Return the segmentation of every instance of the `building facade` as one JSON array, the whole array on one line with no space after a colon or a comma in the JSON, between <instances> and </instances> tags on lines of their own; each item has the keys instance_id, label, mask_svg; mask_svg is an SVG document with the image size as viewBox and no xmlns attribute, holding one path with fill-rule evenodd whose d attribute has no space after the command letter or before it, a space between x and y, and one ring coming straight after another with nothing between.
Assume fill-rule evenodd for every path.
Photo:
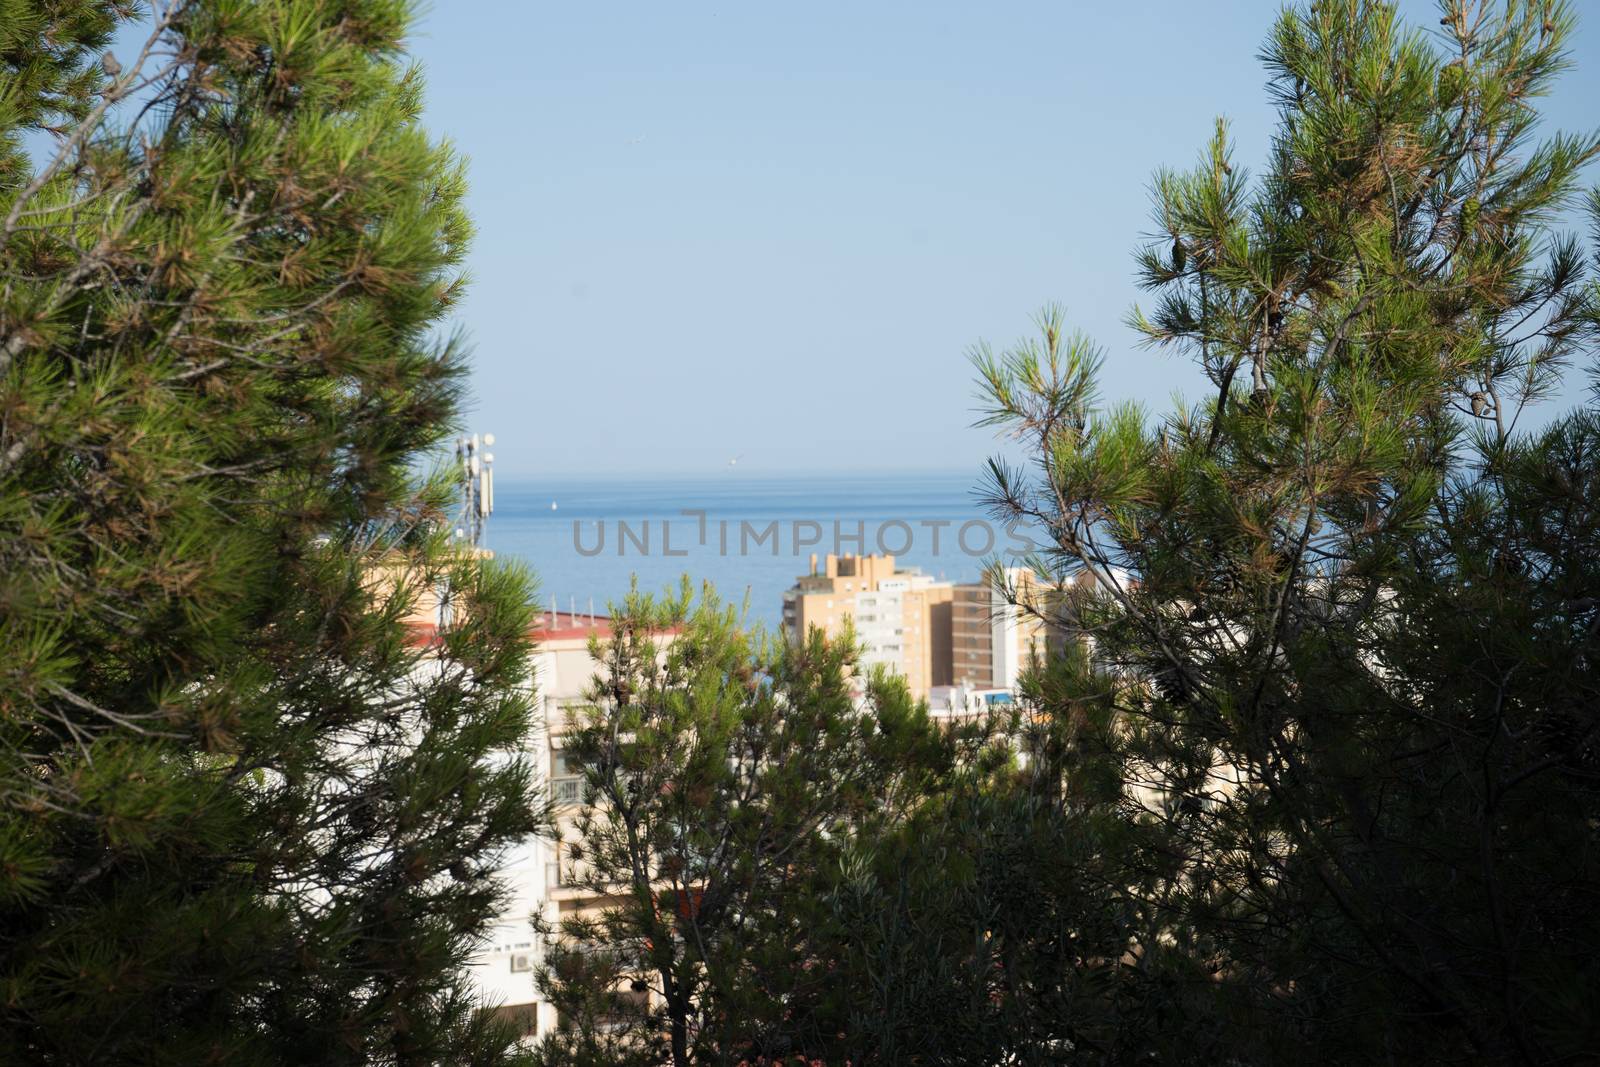
<instances>
[{"instance_id":1,"label":"building facade","mask_svg":"<svg viewBox=\"0 0 1600 1067\"><path fill-rule=\"evenodd\" d=\"M954 685L980 690L1014 690L1034 657L1043 658L1058 638L1051 622L1058 598L1027 568L1011 568L970 583L941 582L914 570L897 570L893 556L827 556L820 570L814 555L810 574L800 576L783 600L783 624L788 639L797 643L812 627L836 638L850 625L862 648L862 668L881 666L905 678L914 696L926 698L937 689Z\"/></svg>"},{"instance_id":2,"label":"building facade","mask_svg":"<svg viewBox=\"0 0 1600 1067\"><path fill-rule=\"evenodd\" d=\"M576 820L582 798L581 778L562 750L570 709L584 704L584 694L599 668L589 650L590 637L610 637L610 619L603 615L548 611L541 615L531 635L535 640L534 679L541 715L523 756L531 758L537 782L548 789L554 805L557 832L554 840L531 839L509 855L500 875L508 888L509 904L471 962L469 970L484 1000L517 1023L528 1038L550 1032L557 1023L556 1011L535 986L534 972L544 955L544 944L532 925L536 915L553 924L579 909L603 906L603 902L575 885L571 842L577 839Z\"/></svg>"},{"instance_id":3,"label":"building facade","mask_svg":"<svg viewBox=\"0 0 1600 1067\"><path fill-rule=\"evenodd\" d=\"M840 556L829 554L819 570L818 556L811 556L811 573L800 576L783 599L783 626L789 641L797 643L813 628L837 639L850 626L862 648L861 666L865 671L879 666L906 679L913 696L925 697L934 685L949 684L949 620L953 586L915 570L898 569L893 555Z\"/></svg>"},{"instance_id":4,"label":"building facade","mask_svg":"<svg viewBox=\"0 0 1600 1067\"><path fill-rule=\"evenodd\" d=\"M1043 659L1060 641L1060 598L1054 588L1044 585L1030 568L1007 568L975 582L956 586L956 614L952 622L952 683L980 690L1013 691L1032 662Z\"/></svg>"}]
</instances>

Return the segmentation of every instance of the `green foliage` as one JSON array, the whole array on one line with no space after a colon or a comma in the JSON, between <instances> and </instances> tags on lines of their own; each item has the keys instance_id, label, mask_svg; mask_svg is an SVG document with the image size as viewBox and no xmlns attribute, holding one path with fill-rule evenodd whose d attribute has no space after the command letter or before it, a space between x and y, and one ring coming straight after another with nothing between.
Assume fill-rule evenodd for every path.
<instances>
[{"instance_id":1,"label":"green foliage","mask_svg":"<svg viewBox=\"0 0 1600 1067\"><path fill-rule=\"evenodd\" d=\"M1172 875L1163 826L1129 818L1121 788L1132 746L1117 717L1123 682L1095 671L1076 645L1028 679L1014 714L948 728L957 771L927 793L915 812L885 832L857 839L843 861L820 922L809 932L820 954L835 961L833 998L824 1007L827 1062L906 1063L1216 1063L1261 1047L1256 1036L1231 1031L1214 1023L1232 990L1164 936L1170 903L1160 892Z\"/></svg>"},{"instance_id":2,"label":"green foliage","mask_svg":"<svg viewBox=\"0 0 1600 1067\"><path fill-rule=\"evenodd\" d=\"M680 595L661 599L635 594L613 612L613 635L594 649L604 669L566 735L565 752L582 763L587 802L562 848L574 880L600 903L565 920L539 981L563 1015L564 1028L545 1040L541 1053L549 1063L721 1063L818 1049L817 1003L837 996L833 963L806 934L818 921L821 892L851 838L893 821L940 773L940 743L900 682L876 678L859 706L850 689L854 652L814 634L802 646L770 645L742 630L735 612L708 589L696 602L686 582Z\"/></svg>"},{"instance_id":3,"label":"green foliage","mask_svg":"<svg viewBox=\"0 0 1600 1067\"><path fill-rule=\"evenodd\" d=\"M1131 317L1150 342L1193 357L1216 392L1159 418L1098 399L1099 350L1047 308L1034 337L1005 352L975 351L984 420L1025 442L1028 467L990 466L996 516L1038 531L1037 570L1060 583L1056 622L1077 638L1027 679L1014 717L929 729L882 683L855 714L837 684L850 659L815 639L794 650L753 650L717 604L630 602L578 737L593 802L574 840L603 910L569 919L544 979L570 1026L541 1047L545 1063L676 1062L1033 1063L1580 1062L1595 1049L1596 821L1600 819L1598 411L1592 402L1533 435L1517 425L1596 339L1600 309L1589 260L1557 224L1577 204L1579 171L1598 153L1594 136L1534 138L1537 99L1565 65L1571 10L1554 0L1442 4L1443 48L1375 0L1320 0L1284 11L1263 49L1281 119L1266 169L1254 180L1236 164L1222 123L1195 170L1156 177L1156 238L1138 259L1155 306ZM822 707L866 729L839 748L811 734L787 748L788 709ZM768 779L759 753L802 774Z\"/></svg>"},{"instance_id":4,"label":"green foliage","mask_svg":"<svg viewBox=\"0 0 1600 1067\"><path fill-rule=\"evenodd\" d=\"M104 71L94 66L119 22L131 18L139 9L136 3L111 0L70 0L43 4L37 0L5 0L0 3L0 190L25 184L32 178L22 136L43 131L63 132L89 113L104 82Z\"/></svg>"},{"instance_id":5,"label":"green foliage","mask_svg":"<svg viewBox=\"0 0 1600 1067\"><path fill-rule=\"evenodd\" d=\"M1159 173L1153 187L1158 238L1139 254L1140 277L1157 302L1131 319L1151 342L1191 356L1216 389L1210 400L1149 423L1128 411L1085 410L1095 373L1049 314L1040 352L976 360L989 420L1028 442L1031 471L995 464L989 497L1000 518L1032 522L1047 545L1039 564L1060 579L1092 575L1100 603L1085 614L1106 668L1135 684L1113 689L1124 751L1116 760L1129 821L1158 835L1164 867L1129 849L1109 884L1159 922L1128 925L1131 954L1175 955L1212 978L1216 996L1172 1000L1154 1039L1163 1061L1237 1062L1567 1062L1596 1048L1589 945L1596 943L1597 689L1594 456L1597 411L1591 403L1536 436L1517 432L1519 419L1595 341L1595 288L1578 243L1555 226L1577 202L1579 172L1598 152L1593 135L1534 138L1537 99L1566 64L1572 10L1555 0L1442 4L1443 49L1376 0L1321 0L1284 11L1263 49L1281 119L1264 172L1253 180L1235 165L1223 124L1193 171ZM1177 1032L1224 1035L1221 1044L1161 1045Z\"/></svg>"},{"instance_id":6,"label":"green foliage","mask_svg":"<svg viewBox=\"0 0 1600 1067\"><path fill-rule=\"evenodd\" d=\"M507 1041L468 1001L458 967L497 908L496 856L534 827L526 766L494 756L521 743L528 716L527 581L513 569L461 558L443 539L453 493L442 479L417 483L415 467L453 427L464 370L460 345L435 335L457 292L467 224L460 160L420 129L421 83L400 50L412 6L402 0L197 0L155 5L141 49L104 62L97 53L133 4L7 2L0 15L0 647L0 1061L22 1063L502 1063ZM403 622L417 590L451 585L464 621L427 652Z\"/></svg>"}]
</instances>

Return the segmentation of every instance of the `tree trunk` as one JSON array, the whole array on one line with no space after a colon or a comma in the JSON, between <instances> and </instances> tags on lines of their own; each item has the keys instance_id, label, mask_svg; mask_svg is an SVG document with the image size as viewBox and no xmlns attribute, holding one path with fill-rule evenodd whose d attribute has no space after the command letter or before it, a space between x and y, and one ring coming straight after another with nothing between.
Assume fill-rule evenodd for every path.
<instances>
[{"instance_id":1,"label":"tree trunk","mask_svg":"<svg viewBox=\"0 0 1600 1067\"><path fill-rule=\"evenodd\" d=\"M670 1036L673 1067L690 1067L687 1037L687 1022L688 1006L669 967L665 967L660 970L667 1007L670 1027Z\"/></svg>"}]
</instances>

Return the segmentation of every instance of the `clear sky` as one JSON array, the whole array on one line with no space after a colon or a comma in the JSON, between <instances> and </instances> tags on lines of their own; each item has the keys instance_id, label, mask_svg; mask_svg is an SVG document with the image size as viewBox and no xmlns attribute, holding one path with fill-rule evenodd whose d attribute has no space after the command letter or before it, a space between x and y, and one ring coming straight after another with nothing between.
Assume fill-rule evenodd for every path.
<instances>
[{"instance_id":1,"label":"clear sky","mask_svg":"<svg viewBox=\"0 0 1600 1067\"><path fill-rule=\"evenodd\" d=\"M1104 393L1164 407L1175 388L1195 395L1197 378L1185 361L1140 348L1122 318L1135 299L1131 253L1149 227L1148 178L1159 165L1190 166L1219 114L1232 120L1243 163L1262 160L1272 120L1257 51L1280 4L1272 0L814 1L803 5L716 0L545 2L438 0L413 41L429 76L429 124L469 156L476 239L462 321L476 348L472 429L494 432L502 477L654 472L709 474L738 456L740 471L975 468L995 447L989 431L974 430L967 346L982 338L1001 346L1027 332L1033 311L1054 300L1107 350ZM1552 125L1578 130L1600 123L1600 5L1582 2L1577 62L1546 109ZM1406 0L1417 24L1436 29L1437 12L1430 0Z\"/></svg>"}]
</instances>

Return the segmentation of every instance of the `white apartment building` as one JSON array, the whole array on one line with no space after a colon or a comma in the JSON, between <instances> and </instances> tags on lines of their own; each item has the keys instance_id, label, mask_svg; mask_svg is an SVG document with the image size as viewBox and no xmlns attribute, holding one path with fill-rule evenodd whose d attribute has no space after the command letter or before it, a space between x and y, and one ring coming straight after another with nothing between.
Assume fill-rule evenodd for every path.
<instances>
[{"instance_id":1,"label":"white apartment building","mask_svg":"<svg viewBox=\"0 0 1600 1067\"><path fill-rule=\"evenodd\" d=\"M926 591L941 583L924 574L900 571L892 577L880 580L875 589L856 592L853 599L852 615L857 636L864 648L861 664L866 670L880 664L893 673L909 678L917 678L916 663L919 652L929 639L930 621L914 593Z\"/></svg>"},{"instance_id":2,"label":"white apartment building","mask_svg":"<svg viewBox=\"0 0 1600 1067\"><path fill-rule=\"evenodd\" d=\"M532 925L537 914L553 924L561 917L562 899L575 891L563 887L560 843L534 838L523 843L507 856L500 876L509 890L508 904L468 967L484 1002L495 1006L521 1024L527 1039L550 1032L556 1024L556 1009L541 997L534 983L534 970L543 958L544 946ZM559 744L568 706L580 703L598 668L587 647L591 634L603 639L611 633L609 617L566 612L545 612L540 618L532 635L539 644L534 657L534 679L540 714L524 755L531 759L537 784L551 789L559 821L579 798L575 777L565 774Z\"/></svg>"}]
</instances>

